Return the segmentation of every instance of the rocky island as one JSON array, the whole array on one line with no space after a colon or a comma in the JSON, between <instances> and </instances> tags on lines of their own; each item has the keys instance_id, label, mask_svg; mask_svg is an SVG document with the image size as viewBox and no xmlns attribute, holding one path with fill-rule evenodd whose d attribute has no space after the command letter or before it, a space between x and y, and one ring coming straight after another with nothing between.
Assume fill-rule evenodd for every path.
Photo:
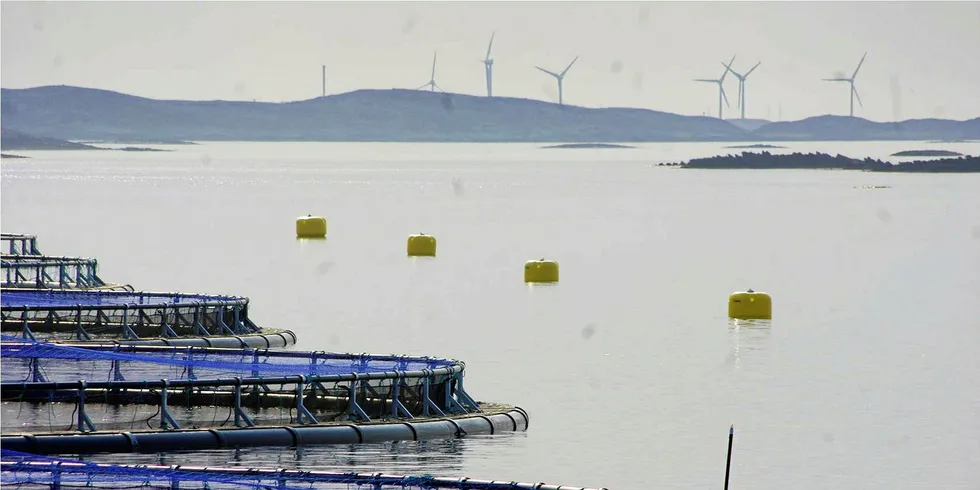
<instances>
[{"instance_id":1,"label":"rocky island","mask_svg":"<svg viewBox=\"0 0 980 490\"><path fill-rule=\"evenodd\" d=\"M682 168L705 169L815 169L838 170L858 170L880 172L952 173L967 173L980 172L980 157L963 156L965 157L892 163L871 158L855 159L840 155L832 155L821 153L809 153L775 154L764 152L744 152L739 155L724 155L695 159L682 163L661 163L660 166L674 166Z\"/></svg>"}]
</instances>

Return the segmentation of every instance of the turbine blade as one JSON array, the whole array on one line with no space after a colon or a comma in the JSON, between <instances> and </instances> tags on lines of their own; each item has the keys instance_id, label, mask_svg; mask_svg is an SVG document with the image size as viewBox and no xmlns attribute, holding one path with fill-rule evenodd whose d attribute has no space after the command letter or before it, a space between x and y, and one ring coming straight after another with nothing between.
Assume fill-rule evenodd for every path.
<instances>
[{"instance_id":1,"label":"turbine blade","mask_svg":"<svg viewBox=\"0 0 980 490\"><path fill-rule=\"evenodd\" d=\"M852 90L856 98L859 103L859 104L863 109L863 104L859 95L856 89L852 83L851 87L851 91Z\"/></svg>"},{"instance_id":2,"label":"turbine blade","mask_svg":"<svg viewBox=\"0 0 980 490\"><path fill-rule=\"evenodd\" d=\"M538 66L535 66L537 69L548 74L557 78L561 77L558 74L545 69Z\"/></svg>"},{"instance_id":3,"label":"turbine blade","mask_svg":"<svg viewBox=\"0 0 980 490\"><path fill-rule=\"evenodd\" d=\"M726 71L731 73L735 76L740 79L745 78L743 77L747 75L741 75L732 69L730 64L725 64L725 62L721 62L721 63L724 67L725 65Z\"/></svg>"},{"instance_id":4,"label":"turbine blade","mask_svg":"<svg viewBox=\"0 0 980 490\"><path fill-rule=\"evenodd\" d=\"M718 83L718 80L712 79L693 79L693 81L701 82L705 82Z\"/></svg>"},{"instance_id":5,"label":"turbine blade","mask_svg":"<svg viewBox=\"0 0 980 490\"><path fill-rule=\"evenodd\" d=\"M730 67L733 63L735 58L734 54L732 58L727 64L723 63L722 63L726 68L725 72L724 72L719 80L723 82L729 71L731 71Z\"/></svg>"},{"instance_id":6,"label":"turbine blade","mask_svg":"<svg viewBox=\"0 0 980 490\"><path fill-rule=\"evenodd\" d=\"M577 55L568 66L561 72L560 76L562 76L563 77L569 70L579 57Z\"/></svg>"},{"instance_id":7,"label":"turbine blade","mask_svg":"<svg viewBox=\"0 0 980 490\"><path fill-rule=\"evenodd\" d=\"M751 68L748 72L743 75L743 78L749 76L761 63L762 62L758 62L756 65Z\"/></svg>"},{"instance_id":8,"label":"turbine blade","mask_svg":"<svg viewBox=\"0 0 980 490\"><path fill-rule=\"evenodd\" d=\"M435 71L436 67L436 57L437 53L435 52L434 51L432 69L431 80L434 80Z\"/></svg>"},{"instance_id":9,"label":"turbine blade","mask_svg":"<svg viewBox=\"0 0 980 490\"><path fill-rule=\"evenodd\" d=\"M415 89L416 90L420 90L430 86L430 83L427 83Z\"/></svg>"},{"instance_id":10,"label":"turbine blade","mask_svg":"<svg viewBox=\"0 0 980 490\"><path fill-rule=\"evenodd\" d=\"M860 61L851 78L853 80L856 76L862 65L864 60L865 60L867 53L865 53L862 57Z\"/></svg>"},{"instance_id":11,"label":"turbine blade","mask_svg":"<svg viewBox=\"0 0 980 490\"><path fill-rule=\"evenodd\" d=\"M841 78L833 78L829 79L821 79L825 81L840 82L849 82L852 80Z\"/></svg>"},{"instance_id":12,"label":"turbine blade","mask_svg":"<svg viewBox=\"0 0 980 490\"><path fill-rule=\"evenodd\" d=\"M496 32L492 33L486 54L486 59L489 59L490 57L493 40L494 40L495 33Z\"/></svg>"},{"instance_id":13,"label":"turbine blade","mask_svg":"<svg viewBox=\"0 0 980 490\"><path fill-rule=\"evenodd\" d=\"M721 84L719 84L719 88L721 92L721 94L727 107L730 107L729 100L728 102L727 96Z\"/></svg>"}]
</instances>

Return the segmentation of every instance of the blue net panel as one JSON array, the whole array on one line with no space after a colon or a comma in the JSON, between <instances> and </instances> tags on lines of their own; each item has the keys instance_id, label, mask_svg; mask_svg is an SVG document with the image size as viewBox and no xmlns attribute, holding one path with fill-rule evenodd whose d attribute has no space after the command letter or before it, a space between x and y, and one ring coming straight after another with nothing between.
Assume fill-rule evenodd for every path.
<instances>
[{"instance_id":1,"label":"blue net panel","mask_svg":"<svg viewBox=\"0 0 980 490\"><path fill-rule=\"evenodd\" d=\"M31 381L41 377L50 382L76 382L80 379L91 380L110 379L114 372L127 379L158 379L166 377L170 380L217 378L307 375L330 375L430 370L455 365L458 361L436 358L397 356L375 356L364 354L336 354L320 352L296 352L193 348L138 348L121 346L81 347L41 342L16 342L22 340L4 335L4 342L0 347L0 377L3 383Z\"/></svg>"},{"instance_id":2,"label":"blue net panel","mask_svg":"<svg viewBox=\"0 0 980 490\"><path fill-rule=\"evenodd\" d=\"M272 469L196 467L192 466L122 465L94 463L61 458L45 457L4 449L1 454L0 481L4 486L21 486L57 488L83 487L88 488L166 488L199 489L250 488L274 490L349 489L396 490L427 489L492 490L518 489L523 490L590 490L578 487L549 485L541 483L527 483L426 476L410 476L358 473Z\"/></svg>"},{"instance_id":3,"label":"blue net panel","mask_svg":"<svg viewBox=\"0 0 980 490\"><path fill-rule=\"evenodd\" d=\"M448 359L386 355L190 347L158 347L123 345L71 345L24 340L5 335L0 346L0 367L3 431L52 432L58 429L88 431L115 429L205 427L302 424L351 419L370 421L377 418L409 418L479 411L479 405L462 389L463 362ZM98 420L88 414L100 413Z\"/></svg>"},{"instance_id":4,"label":"blue net panel","mask_svg":"<svg viewBox=\"0 0 980 490\"><path fill-rule=\"evenodd\" d=\"M77 308L80 304L83 308L89 306L119 306L128 305L151 306L170 306L200 303L212 304L221 303L238 303L246 300L240 297L215 295L110 291L25 291L9 290L0 295L0 305L4 308L48 308L52 307L67 308Z\"/></svg>"}]
</instances>

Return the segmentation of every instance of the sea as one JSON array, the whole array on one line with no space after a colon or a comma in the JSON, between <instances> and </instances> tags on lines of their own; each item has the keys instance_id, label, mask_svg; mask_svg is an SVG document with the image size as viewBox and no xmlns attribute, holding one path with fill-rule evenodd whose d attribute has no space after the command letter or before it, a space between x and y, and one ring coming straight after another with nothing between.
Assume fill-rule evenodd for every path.
<instances>
[{"instance_id":1,"label":"sea","mask_svg":"<svg viewBox=\"0 0 980 490\"><path fill-rule=\"evenodd\" d=\"M651 143L616 149L545 149L546 144L468 144L199 142L192 145L146 145L166 152L82 151L14 152L31 158L2 161L2 231L35 234L45 254L98 258L101 278L145 290L249 296L250 315L259 326L292 329L300 340L294 349L427 355L460 359L466 363L466 387L475 399L519 405L531 415L528 431L441 441L83 457L90 461L260 466L450 476L621 489L723 488L729 428L734 426L730 489L786 488L976 490L980 480L980 175L810 170L694 170L658 165L741 151L723 143ZM890 142L790 142L771 152L814 151L899 161L889 155L902 149L947 149L980 156L980 143ZM738 322L727 318L728 295L751 288L772 295L772 322ZM559 284L524 284L524 262L543 258L560 263ZM296 240L295 219L312 214L328 219L327 240ZM437 237L436 258L406 257L406 239L417 232Z\"/></svg>"}]
</instances>

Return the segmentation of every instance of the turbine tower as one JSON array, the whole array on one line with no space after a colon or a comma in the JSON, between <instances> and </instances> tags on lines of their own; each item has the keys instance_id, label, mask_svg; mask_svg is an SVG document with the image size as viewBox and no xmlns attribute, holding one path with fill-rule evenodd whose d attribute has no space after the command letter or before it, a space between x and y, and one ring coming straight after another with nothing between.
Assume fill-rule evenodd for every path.
<instances>
[{"instance_id":1,"label":"turbine tower","mask_svg":"<svg viewBox=\"0 0 980 490\"><path fill-rule=\"evenodd\" d=\"M322 96L325 97L326 95L326 69L325 65L322 65Z\"/></svg>"},{"instance_id":2,"label":"turbine tower","mask_svg":"<svg viewBox=\"0 0 980 490\"><path fill-rule=\"evenodd\" d=\"M563 105L563 79L571 67L577 60L579 56L576 56L572 61L561 73L556 73L545 69L538 66L534 66L539 70L552 76L556 78L558 87L558 101L559 105Z\"/></svg>"},{"instance_id":3,"label":"turbine tower","mask_svg":"<svg viewBox=\"0 0 980 490\"><path fill-rule=\"evenodd\" d=\"M745 120L745 79L762 63L759 62L743 75L736 72L732 69L730 64L726 65L722 63L727 69L730 72L739 80L739 89L737 105L740 109L740 118Z\"/></svg>"},{"instance_id":4,"label":"turbine tower","mask_svg":"<svg viewBox=\"0 0 980 490\"><path fill-rule=\"evenodd\" d=\"M490 58L491 49L495 33L492 33L486 54L485 59L479 61L483 63L485 67L485 72L487 92L487 97L492 97L492 73L493 59Z\"/></svg>"},{"instance_id":5,"label":"turbine tower","mask_svg":"<svg viewBox=\"0 0 980 490\"><path fill-rule=\"evenodd\" d=\"M847 82L850 86L850 111L849 116L854 117L854 101L855 96L862 108L863 104L854 85L854 81L858 72L862 65L867 53L865 53L862 57L856 69L850 78L836 77L838 78L823 79L824 81L839 82Z\"/></svg>"},{"instance_id":6,"label":"turbine tower","mask_svg":"<svg viewBox=\"0 0 980 490\"><path fill-rule=\"evenodd\" d=\"M435 78L436 56L436 52L434 52L432 66L430 81L423 85L417 88L416 90L420 90L429 87L431 92L437 89L441 91L445 91L435 83Z\"/></svg>"},{"instance_id":7,"label":"turbine tower","mask_svg":"<svg viewBox=\"0 0 980 490\"><path fill-rule=\"evenodd\" d=\"M719 107L718 118L723 120L723 113L722 100L724 104L730 107L728 100L723 87L724 80L730 70L727 67L733 63L735 56L733 56L729 63L725 64L726 68L722 76L718 79L694 79L694 81L710 83L717 83L719 90Z\"/></svg>"}]
</instances>

